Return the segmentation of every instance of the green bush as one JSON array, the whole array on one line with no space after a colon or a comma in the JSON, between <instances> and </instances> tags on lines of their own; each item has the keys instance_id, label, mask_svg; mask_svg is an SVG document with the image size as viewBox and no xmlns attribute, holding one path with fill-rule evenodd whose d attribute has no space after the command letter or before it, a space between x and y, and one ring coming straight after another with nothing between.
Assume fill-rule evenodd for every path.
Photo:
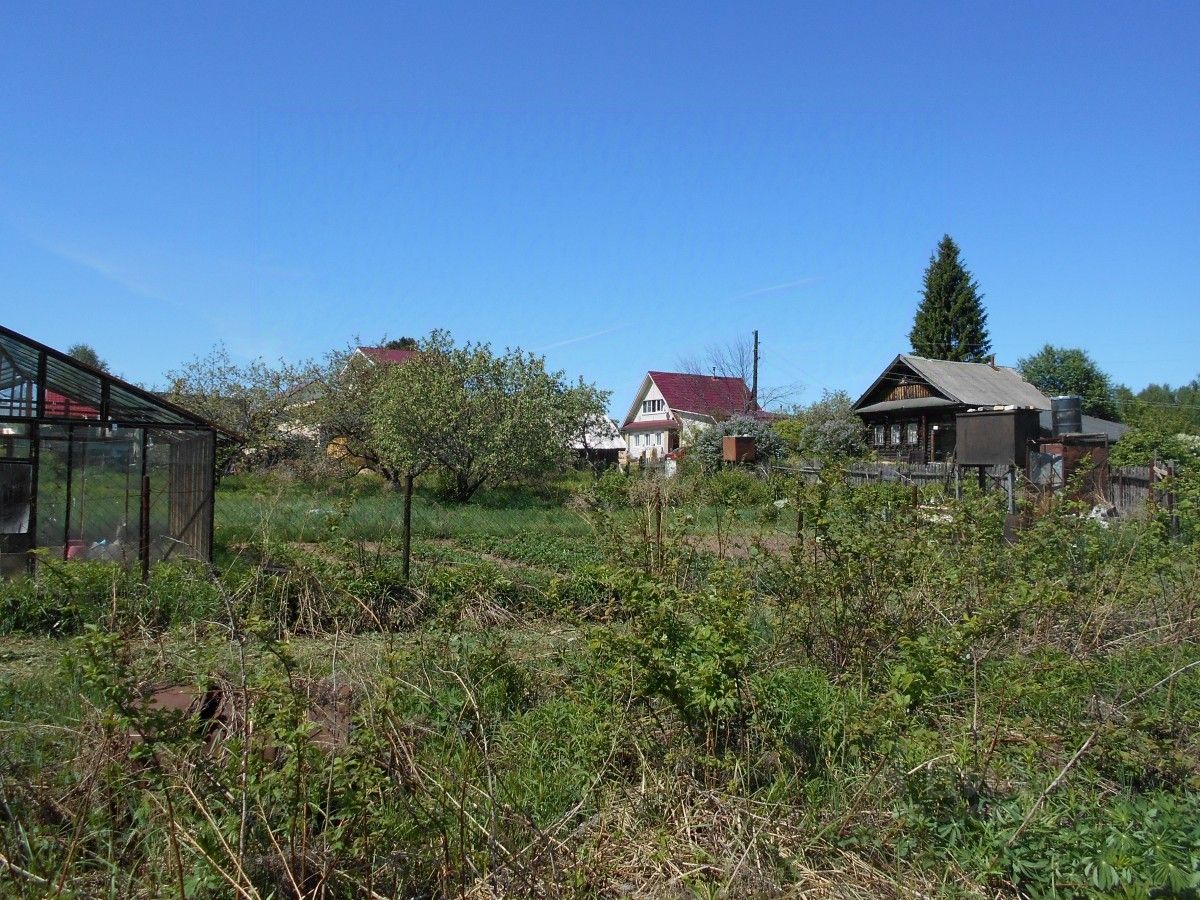
<instances>
[{"instance_id":1,"label":"green bush","mask_svg":"<svg viewBox=\"0 0 1200 900\"><path fill-rule=\"evenodd\" d=\"M713 472L703 477L698 486L701 497L710 505L733 509L740 509L768 504L775 499L771 485L752 471L736 467L728 467Z\"/></svg>"}]
</instances>

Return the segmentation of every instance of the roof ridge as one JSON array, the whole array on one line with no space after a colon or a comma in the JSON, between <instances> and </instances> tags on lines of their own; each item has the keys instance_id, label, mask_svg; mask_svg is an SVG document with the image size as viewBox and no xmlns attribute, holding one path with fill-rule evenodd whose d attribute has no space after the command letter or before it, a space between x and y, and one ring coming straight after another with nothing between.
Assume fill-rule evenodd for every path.
<instances>
[{"instance_id":1,"label":"roof ridge","mask_svg":"<svg viewBox=\"0 0 1200 900\"><path fill-rule=\"evenodd\" d=\"M711 374L680 372L661 370L647 370L647 374L651 376L660 375L668 375L691 378L713 379L724 380L738 381L745 384L744 379L739 376L719 375Z\"/></svg>"}]
</instances>

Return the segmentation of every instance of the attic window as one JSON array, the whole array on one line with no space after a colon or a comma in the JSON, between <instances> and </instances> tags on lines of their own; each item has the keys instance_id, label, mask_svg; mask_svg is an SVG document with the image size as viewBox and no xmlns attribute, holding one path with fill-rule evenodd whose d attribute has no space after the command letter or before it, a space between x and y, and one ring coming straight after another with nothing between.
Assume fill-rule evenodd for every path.
<instances>
[{"instance_id":1,"label":"attic window","mask_svg":"<svg viewBox=\"0 0 1200 900\"><path fill-rule=\"evenodd\" d=\"M653 400L645 400L642 404L642 413L653 413L662 411L665 407L665 400L661 399L655 399Z\"/></svg>"}]
</instances>

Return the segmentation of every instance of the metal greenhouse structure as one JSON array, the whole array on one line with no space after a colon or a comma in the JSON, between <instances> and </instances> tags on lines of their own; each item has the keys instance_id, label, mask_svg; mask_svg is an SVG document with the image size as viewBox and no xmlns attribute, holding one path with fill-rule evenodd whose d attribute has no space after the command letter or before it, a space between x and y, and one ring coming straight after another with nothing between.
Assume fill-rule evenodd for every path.
<instances>
[{"instance_id":1,"label":"metal greenhouse structure","mask_svg":"<svg viewBox=\"0 0 1200 900\"><path fill-rule=\"evenodd\" d=\"M216 441L231 437L209 422L144 390L0 325L0 577L32 569L39 554L61 559L111 560L148 569L152 562L183 557L211 560Z\"/></svg>"}]
</instances>

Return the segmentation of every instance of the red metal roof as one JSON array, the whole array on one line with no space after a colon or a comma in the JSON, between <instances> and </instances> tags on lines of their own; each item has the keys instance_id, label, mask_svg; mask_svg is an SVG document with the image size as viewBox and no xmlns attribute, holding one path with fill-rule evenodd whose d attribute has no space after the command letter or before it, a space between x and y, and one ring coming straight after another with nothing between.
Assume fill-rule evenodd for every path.
<instances>
[{"instance_id":1,"label":"red metal roof","mask_svg":"<svg viewBox=\"0 0 1200 900\"><path fill-rule=\"evenodd\" d=\"M375 362L386 363L403 363L419 355L419 351L415 350L397 349L382 347L359 347L358 350Z\"/></svg>"},{"instance_id":2,"label":"red metal roof","mask_svg":"<svg viewBox=\"0 0 1200 900\"><path fill-rule=\"evenodd\" d=\"M44 407L46 416L55 417L89 419L99 419L99 410L92 406L71 399L60 393L47 389L45 393L45 400Z\"/></svg>"},{"instance_id":3,"label":"red metal roof","mask_svg":"<svg viewBox=\"0 0 1200 900\"><path fill-rule=\"evenodd\" d=\"M725 418L744 413L752 407L749 389L741 378L668 372L650 371L649 375L660 390L670 409L677 412L688 412L719 418Z\"/></svg>"}]
</instances>

